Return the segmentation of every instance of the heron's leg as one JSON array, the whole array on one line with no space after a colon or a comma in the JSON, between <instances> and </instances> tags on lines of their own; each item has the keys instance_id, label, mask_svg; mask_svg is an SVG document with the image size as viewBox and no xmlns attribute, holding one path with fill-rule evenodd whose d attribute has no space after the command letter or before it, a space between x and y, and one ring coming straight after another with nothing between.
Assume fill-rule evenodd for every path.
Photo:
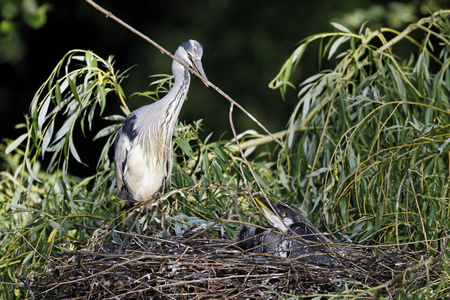
<instances>
[{"instance_id":1,"label":"heron's leg","mask_svg":"<svg viewBox=\"0 0 450 300\"><path fill-rule=\"evenodd\" d=\"M140 209L137 213L137 214L132 225L127 231L123 240L117 252L120 254L123 254L124 252L124 246L126 243L129 237L131 232L135 226L137 222L140 217L141 213L141 211Z\"/></svg>"},{"instance_id":2,"label":"heron's leg","mask_svg":"<svg viewBox=\"0 0 450 300\"><path fill-rule=\"evenodd\" d=\"M161 212L161 226L163 231L163 235L164 239L167 239L168 237L166 230L167 226L166 221L165 214L162 210Z\"/></svg>"},{"instance_id":3,"label":"heron's leg","mask_svg":"<svg viewBox=\"0 0 450 300\"><path fill-rule=\"evenodd\" d=\"M164 206L163 201L160 201L154 209L156 209L160 211L161 227L162 232L163 230L163 235L164 239L166 239L168 238L167 229L167 222L166 213L164 209Z\"/></svg>"}]
</instances>

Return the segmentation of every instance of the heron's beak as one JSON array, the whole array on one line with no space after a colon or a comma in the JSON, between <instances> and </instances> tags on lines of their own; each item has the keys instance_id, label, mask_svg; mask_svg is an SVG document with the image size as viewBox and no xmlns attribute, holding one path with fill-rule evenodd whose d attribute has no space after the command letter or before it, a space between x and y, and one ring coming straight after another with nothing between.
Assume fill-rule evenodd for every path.
<instances>
[{"instance_id":1,"label":"heron's beak","mask_svg":"<svg viewBox=\"0 0 450 300\"><path fill-rule=\"evenodd\" d=\"M255 199L257 203L263 210L265 214L274 214L271 208L268 208L271 206L268 206L263 202L257 198L255 198Z\"/></svg>"},{"instance_id":2,"label":"heron's beak","mask_svg":"<svg viewBox=\"0 0 450 300\"><path fill-rule=\"evenodd\" d=\"M209 82L207 78L203 69L201 61L198 59L196 59L191 62L193 62L193 66L196 71L203 77L201 78L204 84L208 87L209 87Z\"/></svg>"},{"instance_id":3,"label":"heron's beak","mask_svg":"<svg viewBox=\"0 0 450 300\"><path fill-rule=\"evenodd\" d=\"M264 200L262 201L257 198L255 198L255 199L257 203L261 208L266 218L274 227L283 232L287 231L287 227L286 225L280 217L274 210L268 200Z\"/></svg>"}]
</instances>

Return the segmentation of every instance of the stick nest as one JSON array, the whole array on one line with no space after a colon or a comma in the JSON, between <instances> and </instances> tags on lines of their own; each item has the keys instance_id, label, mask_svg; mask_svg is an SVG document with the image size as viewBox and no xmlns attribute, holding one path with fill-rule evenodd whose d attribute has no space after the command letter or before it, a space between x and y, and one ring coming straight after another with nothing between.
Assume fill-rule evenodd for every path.
<instances>
[{"instance_id":1,"label":"stick nest","mask_svg":"<svg viewBox=\"0 0 450 300\"><path fill-rule=\"evenodd\" d=\"M193 238L175 237L160 239L149 236L134 237L135 242L127 247L125 254L117 254L118 245L111 243L91 245L84 251L63 253L59 259L55 259L46 266L47 271L34 275L29 286L34 298L57 299L215 299L279 299L279 296L300 295L354 294L384 284L409 267L418 263L411 256L390 249L372 248L363 248L352 245L333 245L330 252L335 262L332 267L312 264L301 258L288 259L267 254L246 253L236 247L234 241L223 239L211 239L207 235ZM419 287L422 280L426 280L426 270L422 268L414 273L416 282ZM384 289L385 293L394 291L395 285ZM363 298L367 298L371 295L362 293Z\"/></svg>"}]
</instances>

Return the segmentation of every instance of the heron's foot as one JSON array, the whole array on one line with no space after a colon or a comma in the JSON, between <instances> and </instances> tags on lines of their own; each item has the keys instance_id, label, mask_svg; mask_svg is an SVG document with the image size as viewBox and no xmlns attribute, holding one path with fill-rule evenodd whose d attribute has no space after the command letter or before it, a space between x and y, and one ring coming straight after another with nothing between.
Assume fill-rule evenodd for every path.
<instances>
[{"instance_id":1,"label":"heron's foot","mask_svg":"<svg viewBox=\"0 0 450 300\"><path fill-rule=\"evenodd\" d=\"M125 254L126 248L125 250L125 246L128 240L130 233L129 235L129 231L125 236L117 251L117 254Z\"/></svg>"}]
</instances>

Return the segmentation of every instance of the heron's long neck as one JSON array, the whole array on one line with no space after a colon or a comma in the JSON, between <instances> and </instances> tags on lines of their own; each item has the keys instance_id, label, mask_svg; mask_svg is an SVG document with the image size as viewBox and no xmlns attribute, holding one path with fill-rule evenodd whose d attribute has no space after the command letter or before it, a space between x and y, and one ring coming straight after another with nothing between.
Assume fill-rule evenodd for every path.
<instances>
[{"instance_id":1,"label":"heron's long neck","mask_svg":"<svg viewBox=\"0 0 450 300\"><path fill-rule=\"evenodd\" d=\"M189 71L180 64L178 62L174 61L172 66L172 70L174 75L174 83L172 88L162 101L167 101L164 106L167 110L164 112L165 118L163 126L167 126L168 129L172 132L188 91L190 83L190 75Z\"/></svg>"}]
</instances>

